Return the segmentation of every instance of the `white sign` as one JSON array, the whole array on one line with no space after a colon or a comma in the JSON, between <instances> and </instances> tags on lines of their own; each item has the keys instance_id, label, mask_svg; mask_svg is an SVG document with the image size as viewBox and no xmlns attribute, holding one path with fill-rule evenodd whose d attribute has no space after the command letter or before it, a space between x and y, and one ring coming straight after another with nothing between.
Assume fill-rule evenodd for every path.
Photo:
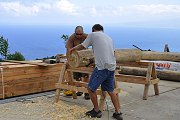
<instances>
[{"instance_id":1,"label":"white sign","mask_svg":"<svg viewBox=\"0 0 180 120\"><path fill-rule=\"evenodd\" d=\"M167 70L176 71L180 71L180 62L164 61L150 61L152 62L156 63L155 64L156 69L159 70Z\"/></svg>"}]
</instances>

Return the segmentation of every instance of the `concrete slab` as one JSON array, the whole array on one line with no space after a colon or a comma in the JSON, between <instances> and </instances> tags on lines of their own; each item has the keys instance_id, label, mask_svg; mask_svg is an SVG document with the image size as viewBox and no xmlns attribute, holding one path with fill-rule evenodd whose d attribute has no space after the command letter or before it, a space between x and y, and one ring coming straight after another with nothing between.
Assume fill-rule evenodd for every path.
<instances>
[{"instance_id":1,"label":"concrete slab","mask_svg":"<svg viewBox=\"0 0 180 120\"><path fill-rule=\"evenodd\" d=\"M1 100L0 101L0 120L58 120L73 120L77 119L88 120L93 120L83 115L87 110L91 110L93 108L92 104L90 100L84 100L83 96L78 97L78 99L72 99L71 97L67 97L61 94L60 99L60 103L56 104L53 103L54 99L54 91L49 91L51 92L46 92L37 94L29 95ZM153 86L150 87L148 100L142 100L144 85L128 83L119 83L120 88L122 89L120 95L121 105L121 109L123 113L124 120L179 120L180 116L180 82L174 82L161 80L159 84L160 96L154 96L154 91ZM102 112L103 114L102 118L96 120L113 120L112 115L114 111L114 108L109 98L107 98L105 105L106 110ZM66 117L62 117L63 114ZM77 117L71 117L75 115Z\"/></svg>"}]
</instances>

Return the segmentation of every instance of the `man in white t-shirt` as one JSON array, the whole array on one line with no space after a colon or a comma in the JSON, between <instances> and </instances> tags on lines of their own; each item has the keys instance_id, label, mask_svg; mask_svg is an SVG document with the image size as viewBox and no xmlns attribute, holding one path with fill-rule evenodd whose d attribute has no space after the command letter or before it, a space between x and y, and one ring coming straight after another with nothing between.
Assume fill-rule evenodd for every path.
<instances>
[{"instance_id":1,"label":"man in white t-shirt","mask_svg":"<svg viewBox=\"0 0 180 120\"><path fill-rule=\"evenodd\" d=\"M80 50L92 46L95 58L95 68L90 78L90 80L88 84L88 91L92 102L94 106L94 108L90 111L86 112L86 115L89 116L94 117L101 118L102 114L102 113L99 109L98 104L96 91L100 84L103 91L107 91L111 98L113 104L115 108L115 112L112 116L118 120L123 120L121 110L120 112L120 107L119 102L117 96L114 91L114 74L116 66L116 60L114 54L114 48L112 39L107 35L103 32L103 26L102 26L99 24L95 24L92 28L92 33L90 33L84 41L84 42L77 46L72 48L70 51L71 52L74 50Z\"/></svg>"}]
</instances>

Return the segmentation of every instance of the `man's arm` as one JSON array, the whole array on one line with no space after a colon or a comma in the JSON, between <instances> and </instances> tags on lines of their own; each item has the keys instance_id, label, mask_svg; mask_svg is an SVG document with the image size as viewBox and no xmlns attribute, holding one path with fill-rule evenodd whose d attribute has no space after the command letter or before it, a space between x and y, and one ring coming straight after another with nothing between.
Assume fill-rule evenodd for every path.
<instances>
[{"instance_id":1,"label":"man's arm","mask_svg":"<svg viewBox=\"0 0 180 120\"><path fill-rule=\"evenodd\" d=\"M71 48L73 48L73 33L69 38L66 43L66 47L65 45L66 49L66 56L68 56Z\"/></svg>"},{"instance_id":2,"label":"man's arm","mask_svg":"<svg viewBox=\"0 0 180 120\"><path fill-rule=\"evenodd\" d=\"M71 49L70 50L70 54L71 54L73 50L80 50L88 48L88 46L92 45L92 36L93 35L89 34L83 43L80 44L76 46Z\"/></svg>"},{"instance_id":3,"label":"man's arm","mask_svg":"<svg viewBox=\"0 0 180 120\"><path fill-rule=\"evenodd\" d=\"M81 44L78 45L70 49L70 53L71 55L72 51L77 50L81 50L86 48Z\"/></svg>"}]
</instances>

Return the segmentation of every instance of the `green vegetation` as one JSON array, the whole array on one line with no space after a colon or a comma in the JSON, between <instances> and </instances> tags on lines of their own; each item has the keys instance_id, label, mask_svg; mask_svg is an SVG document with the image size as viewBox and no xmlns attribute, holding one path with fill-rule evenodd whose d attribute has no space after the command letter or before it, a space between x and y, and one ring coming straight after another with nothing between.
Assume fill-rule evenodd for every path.
<instances>
[{"instance_id":1,"label":"green vegetation","mask_svg":"<svg viewBox=\"0 0 180 120\"><path fill-rule=\"evenodd\" d=\"M56 57L54 56L50 56L52 57L46 56L48 57L41 58L37 58L34 60L39 60L52 59L56 59Z\"/></svg>"},{"instance_id":2,"label":"green vegetation","mask_svg":"<svg viewBox=\"0 0 180 120\"><path fill-rule=\"evenodd\" d=\"M1 36L0 39L0 53L4 58L5 59L6 59L9 52L9 48L8 39L7 40L2 37L4 36Z\"/></svg>"},{"instance_id":3,"label":"green vegetation","mask_svg":"<svg viewBox=\"0 0 180 120\"><path fill-rule=\"evenodd\" d=\"M65 45L67 41L69 37L67 37L69 36L64 34L61 36L62 40L63 38Z\"/></svg>"},{"instance_id":4,"label":"green vegetation","mask_svg":"<svg viewBox=\"0 0 180 120\"><path fill-rule=\"evenodd\" d=\"M4 39L2 35L0 38L0 53L2 57L6 60L13 60L24 61L25 59L23 55L19 52L16 51L14 54L11 54L9 51L9 46L8 39Z\"/></svg>"},{"instance_id":5,"label":"green vegetation","mask_svg":"<svg viewBox=\"0 0 180 120\"><path fill-rule=\"evenodd\" d=\"M15 51L15 53L13 54L8 54L7 57L8 60L13 60L24 61L25 59L23 55L19 52Z\"/></svg>"}]
</instances>

